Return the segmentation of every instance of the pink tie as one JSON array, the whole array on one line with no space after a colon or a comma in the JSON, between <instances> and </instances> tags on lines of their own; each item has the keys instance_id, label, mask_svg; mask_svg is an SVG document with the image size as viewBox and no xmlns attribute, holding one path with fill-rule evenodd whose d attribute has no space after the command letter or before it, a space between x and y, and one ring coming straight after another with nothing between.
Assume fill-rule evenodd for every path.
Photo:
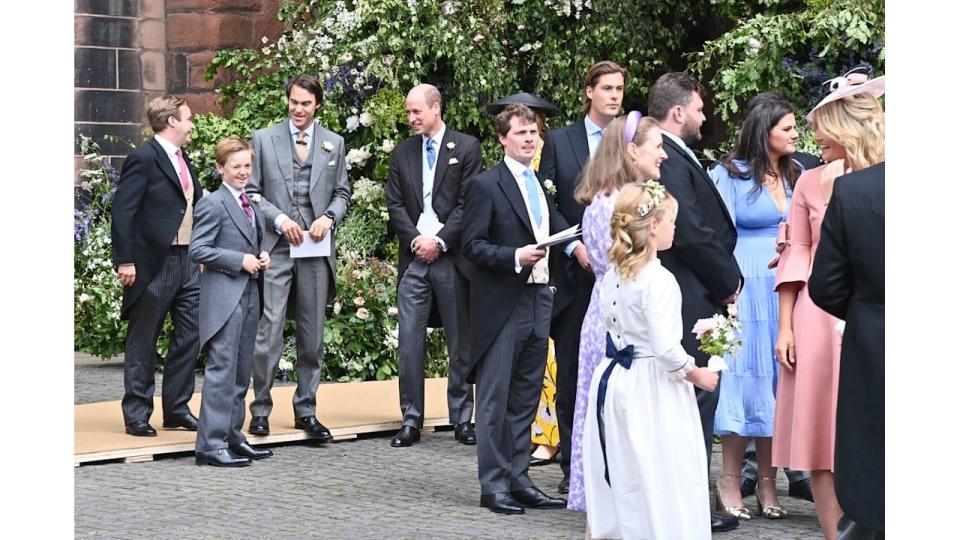
<instances>
[{"instance_id":1,"label":"pink tie","mask_svg":"<svg viewBox=\"0 0 960 540\"><path fill-rule=\"evenodd\" d=\"M190 183L190 179L187 166L184 158L180 149L178 149L176 153L178 160L179 172L179 176L180 182L184 191L187 192L189 189Z\"/></svg>"},{"instance_id":2,"label":"pink tie","mask_svg":"<svg viewBox=\"0 0 960 540\"><path fill-rule=\"evenodd\" d=\"M244 211L252 225L254 221L254 213L251 207L249 198L245 192L241 192L240 197L241 204Z\"/></svg>"}]
</instances>

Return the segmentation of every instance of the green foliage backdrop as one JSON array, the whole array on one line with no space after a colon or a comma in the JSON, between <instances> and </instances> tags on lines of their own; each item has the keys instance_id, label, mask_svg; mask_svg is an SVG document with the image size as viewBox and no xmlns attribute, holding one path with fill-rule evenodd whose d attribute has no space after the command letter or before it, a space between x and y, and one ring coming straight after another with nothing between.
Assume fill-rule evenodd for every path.
<instances>
[{"instance_id":1,"label":"green foliage backdrop","mask_svg":"<svg viewBox=\"0 0 960 540\"><path fill-rule=\"evenodd\" d=\"M482 112L486 103L519 91L532 91L556 104L566 115L550 120L557 127L578 117L583 73L595 61L608 58L626 67L630 73L625 106L644 109L647 89L662 72L690 69L713 89L712 106L726 124L725 139L734 136L742 105L760 90L780 90L805 111L818 98L819 83L862 61L883 73L883 1L690 0L686 1L488 0L481 2L446 0L286 0L277 16L289 28L275 42L264 38L259 48L219 51L206 74L228 81L217 89L228 115L200 114L189 153L208 191L220 185L213 164L213 147L225 135L249 136L251 131L280 121L287 116L283 83L299 73L311 73L325 84L325 98L316 119L346 138L353 195L349 215L338 228L338 301L328 312L325 334L328 380L384 379L396 375L396 240L388 230L384 189L391 149L410 134L405 122L404 93L420 81L435 84L444 96L444 119L451 127L480 137L488 165L500 157L492 130L492 119ZM77 234L76 347L105 356L122 350L122 325L113 317L119 288L102 274L110 274L109 249L104 247L103 211L80 210L78 222L100 234ZM446 372L442 330L430 333L428 372L441 375ZM100 246L96 261L90 262L92 246ZM294 357L287 346L283 358Z\"/></svg>"}]
</instances>

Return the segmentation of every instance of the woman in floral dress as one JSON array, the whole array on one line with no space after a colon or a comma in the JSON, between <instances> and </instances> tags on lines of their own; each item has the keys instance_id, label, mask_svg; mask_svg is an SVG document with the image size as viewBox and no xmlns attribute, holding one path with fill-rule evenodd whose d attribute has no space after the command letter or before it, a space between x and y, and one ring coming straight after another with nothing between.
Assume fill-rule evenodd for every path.
<instances>
[{"instance_id":1,"label":"woman in floral dress","mask_svg":"<svg viewBox=\"0 0 960 540\"><path fill-rule=\"evenodd\" d=\"M600 318L599 286L609 267L607 252L611 246L610 225L614 202L621 187L627 183L659 177L659 164L666 156L662 149L662 138L658 124L653 118L641 117L639 112L634 111L613 121L607 128L595 155L589 162L575 193L576 201L587 205L582 220L582 240L587 250L591 266L596 278L590 301L581 329L577 389L571 445L571 466L568 508L582 510L586 509L583 473L582 439L591 381L595 368L605 356L605 328Z\"/></svg>"}]
</instances>

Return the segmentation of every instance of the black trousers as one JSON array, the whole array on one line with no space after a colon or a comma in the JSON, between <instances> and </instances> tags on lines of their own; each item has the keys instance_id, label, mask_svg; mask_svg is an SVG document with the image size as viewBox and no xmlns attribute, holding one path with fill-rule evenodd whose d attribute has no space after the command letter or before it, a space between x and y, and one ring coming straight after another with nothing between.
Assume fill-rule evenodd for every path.
<instances>
[{"instance_id":1,"label":"black trousers","mask_svg":"<svg viewBox=\"0 0 960 540\"><path fill-rule=\"evenodd\" d=\"M595 279L592 273L581 268L578 264L574 264L571 276L574 282L574 299L564 310L553 317L550 333L554 341L554 350L557 366L555 399L560 441L559 452L559 461L565 478L569 479L572 431L577 390L578 366L581 327L588 307Z\"/></svg>"},{"instance_id":2,"label":"black trousers","mask_svg":"<svg viewBox=\"0 0 960 540\"><path fill-rule=\"evenodd\" d=\"M153 411L153 397L155 385L154 366L157 355L156 347L165 317L169 312L174 326L167 354L164 360L164 373L162 387L162 404L164 417L191 413L187 405L194 391L196 362L199 353L198 332L200 274L197 265L190 261L185 247L173 247L165 258L162 267L132 306L129 314L128 331L125 345L123 415L126 424L140 420L149 421Z\"/></svg>"}]
</instances>

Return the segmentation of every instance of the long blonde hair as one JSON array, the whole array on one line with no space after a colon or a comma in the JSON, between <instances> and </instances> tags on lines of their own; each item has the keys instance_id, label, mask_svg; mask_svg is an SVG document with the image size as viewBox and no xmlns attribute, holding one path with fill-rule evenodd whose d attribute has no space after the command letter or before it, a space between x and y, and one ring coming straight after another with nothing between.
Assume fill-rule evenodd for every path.
<instances>
[{"instance_id":1,"label":"long blonde hair","mask_svg":"<svg viewBox=\"0 0 960 540\"><path fill-rule=\"evenodd\" d=\"M621 278L628 279L632 278L640 268L652 259L656 251L650 229L654 223L676 212L678 208L677 201L667 192L662 201L645 215L640 216L638 209L651 201L651 195L642 183L628 183L622 187L616 199L611 219L611 235L613 242L607 254Z\"/></svg>"},{"instance_id":2,"label":"long blonde hair","mask_svg":"<svg viewBox=\"0 0 960 540\"><path fill-rule=\"evenodd\" d=\"M626 116L613 120L607 127L594 156L589 160L574 194L575 199L581 204L588 205L598 193L610 194L614 190L628 183L640 179L641 173L626 151L627 145L624 141L624 133ZM642 117L639 122L631 142L639 146L645 143L653 128L659 127L659 123L651 117Z\"/></svg>"},{"instance_id":3,"label":"long blonde hair","mask_svg":"<svg viewBox=\"0 0 960 540\"><path fill-rule=\"evenodd\" d=\"M864 93L829 103L814 111L813 116L814 123L828 136L843 146L846 152L846 165L856 171L876 164L885 160L885 115L882 107L877 99L871 95Z\"/></svg>"}]
</instances>

